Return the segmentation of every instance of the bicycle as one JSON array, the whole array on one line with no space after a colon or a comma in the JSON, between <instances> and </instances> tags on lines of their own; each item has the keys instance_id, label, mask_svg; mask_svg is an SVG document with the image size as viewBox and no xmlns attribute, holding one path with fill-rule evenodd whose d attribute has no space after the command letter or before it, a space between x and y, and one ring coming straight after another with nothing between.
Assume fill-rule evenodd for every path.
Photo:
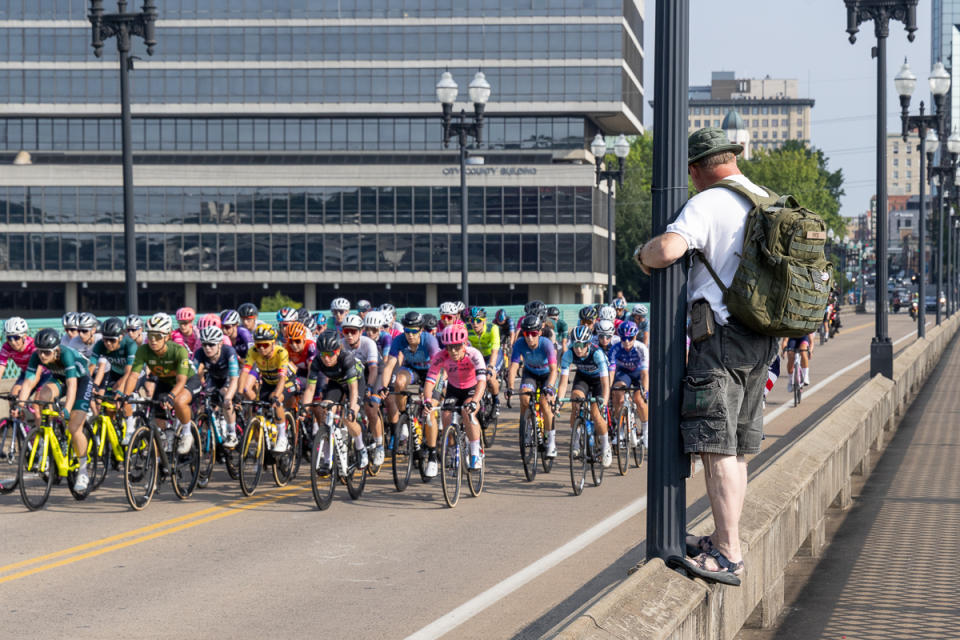
<instances>
[{"instance_id":1,"label":"bicycle","mask_svg":"<svg viewBox=\"0 0 960 640\"><path fill-rule=\"evenodd\" d=\"M519 443L522 462L526 479L531 482L535 479L537 472L537 459L540 458L544 473L549 473L552 469L554 459L546 456L547 449L545 427L540 404L540 388L536 387L535 392L521 391L518 395L530 397L526 412L520 416L519 431ZM507 392L512 395L512 391Z\"/></svg>"},{"instance_id":2,"label":"bicycle","mask_svg":"<svg viewBox=\"0 0 960 640\"><path fill-rule=\"evenodd\" d=\"M105 479L108 471L108 463L112 462L114 470L119 471L124 461L124 452L122 442L122 438L119 434L113 417L123 400L119 399L115 400L111 398L111 394L102 393L93 395L100 403L100 412L92 421L91 428L94 438L94 454L98 459L98 472L90 477L94 489L99 488Z\"/></svg>"},{"instance_id":3,"label":"bicycle","mask_svg":"<svg viewBox=\"0 0 960 640\"><path fill-rule=\"evenodd\" d=\"M181 424L176 430L161 427L157 422L169 419L163 403L151 399L127 398L125 402L138 408L133 412L136 425L125 451L124 472L124 490L131 508L138 511L146 508L157 491L159 483L170 477L174 492L180 500L184 500L191 496L198 483L200 471L200 437L196 424L191 425L194 444L186 454L180 454L176 452L186 425ZM157 416L152 415L154 408L160 410ZM172 431L172 438L168 438L165 431Z\"/></svg>"},{"instance_id":4,"label":"bicycle","mask_svg":"<svg viewBox=\"0 0 960 640\"><path fill-rule=\"evenodd\" d=\"M463 476L467 477L468 485L472 496L476 497L482 492L484 481L483 451L481 447L481 465L479 469L473 470L468 468L467 460L469 451L466 433L461 416L462 406L452 397L443 402L442 411L452 413L450 424L443 431L441 454L441 477L444 499L448 507L454 508L459 500Z\"/></svg>"},{"instance_id":5,"label":"bicycle","mask_svg":"<svg viewBox=\"0 0 960 640\"><path fill-rule=\"evenodd\" d=\"M198 485L201 489L206 487L212 474L214 464L219 460L223 461L231 480L238 480L240 455L239 446L228 448L223 444L227 436L225 419L222 414L221 406L222 400L219 390L202 390L196 396L198 412L196 421L200 439L201 470ZM236 435L239 441L243 440L242 426L238 419L236 427Z\"/></svg>"},{"instance_id":6,"label":"bicycle","mask_svg":"<svg viewBox=\"0 0 960 640\"><path fill-rule=\"evenodd\" d=\"M641 387L615 387L612 391L623 391L624 397L620 407L615 436L612 440L612 446L616 450L619 474L626 475L629 467L629 449L632 448L634 461L637 468L641 466L644 455L644 447L637 427L636 412L636 407L633 397L633 392L638 391L645 392L645 388ZM637 445L631 445L631 433Z\"/></svg>"},{"instance_id":7,"label":"bicycle","mask_svg":"<svg viewBox=\"0 0 960 640\"><path fill-rule=\"evenodd\" d=\"M793 396L794 402L793 406L796 407L800 404L802 398L803 378L800 355L799 351L792 349L785 349L784 353L794 353L793 371L790 375L790 380L793 387Z\"/></svg>"},{"instance_id":8,"label":"bicycle","mask_svg":"<svg viewBox=\"0 0 960 640\"><path fill-rule=\"evenodd\" d=\"M23 503L31 512L42 508L47 501L54 482L66 477L70 492L77 501L83 500L94 490L91 482L83 492L75 491L74 486L79 468L79 460L72 446L72 435L68 430L59 403L31 400L29 403L40 407L40 425L28 434L20 451L18 467L18 485ZM97 459L93 454L94 438L89 426L85 423L82 428L88 442L86 456L89 477L96 476Z\"/></svg>"},{"instance_id":9,"label":"bicycle","mask_svg":"<svg viewBox=\"0 0 960 640\"><path fill-rule=\"evenodd\" d=\"M295 452L298 445L298 434L293 416L289 411L285 411L288 442L286 450L282 453L272 451L279 436L279 428L267 414L267 410L274 406L274 402L255 400L242 400L240 405L253 407L254 414L244 429L244 436L241 442L239 460L239 477L241 489L246 497L254 494L260 481L265 464L270 464L276 486L283 487L293 478Z\"/></svg>"},{"instance_id":10,"label":"bicycle","mask_svg":"<svg viewBox=\"0 0 960 640\"><path fill-rule=\"evenodd\" d=\"M407 401L404 411L400 412L394 433L393 443L392 470L396 490L402 492L407 488L412 469L415 464L421 476L421 481L425 483L432 479L425 475L428 454L424 439L425 425L421 417L423 413L423 407L419 393L408 391L399 392L393 391L393 395L402 395L407 397Z\"/></svg>"},{"instance_id":11,"label":"bicycle","mask_svg":"<svg viewBox=\"0 0 960 640\"><path fill-rule=\"evenodd\" d=\"M485 389L477 416L479 422L481 427L481 437L484 448L492 447L495 442L499 419L494 396L488 385ZM489 376L493 373L493 369L486 369L486 375Z\"/></svg>"},{"instance_id":12,"label":"bicycle","mask_svg":"<svg viewBox=\"0 0 960 640\"><path fill-rule=\"evenodd\" d=\"M0 419L0 494L8 494L15 490L18 485L17 475L20 451L29 431L25 421L12 415L17 412L11 412L11 417ZM0 394L0 399L5 400L12 406L18 402L18 397L11 394Z\"/></svg>"},{"instance_id":13,"label":"bicycle","mask_svg":"<svg viewBox=\"0 0 960 640\"><path fill-rule=\"evenodd\" d=\"M819 338L819 343L822 347L828 340L828 335L827 331L826 326L826 320L819 325L817 330Z\"/></svg>"},{"instance_id":14,"label":"bicycle","mask_svg":"<svg viewBox=\"0 0 960 640\"><path fill-rule=\"evenodd\" d=\"M587 466L589 463L594 486L599 486L602 481L604 469L602 465L602 451L598 451L598 444L595 437L593 421L590 415L590 404L596 404L599 410L603 410L602 400L595 397L587 398L571 398L561 401L579 405L578 412L571 435L569 455L571 479L574 495L579 496L582 492L585 482Z\"/></svg>"},{"instance_id":15,"label":"bicycle","mask_svg":"<svg viewBox=\"0 0 960 640\"><path fill-rule=\"evenodd\" d=\"M303 408L320 407L325 410L324 423L314 438L311 448L310 465L311 486L314 498L319 510L326 510L331 504L338 478L346 484L348 493L353 501L359 499L363 492L366 480L366 471L358 466L358 452L341 419L341 413L346 410L346 406L327 400L303 405Z\"/></svg>"}]
</instances>

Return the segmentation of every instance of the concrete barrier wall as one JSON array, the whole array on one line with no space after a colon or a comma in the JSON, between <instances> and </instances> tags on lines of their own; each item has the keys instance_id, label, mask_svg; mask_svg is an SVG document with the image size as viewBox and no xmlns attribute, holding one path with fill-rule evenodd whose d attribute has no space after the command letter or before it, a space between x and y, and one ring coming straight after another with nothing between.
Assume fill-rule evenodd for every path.
<instances>
[{"instance_id":1,"label":"concrete barrier wall","mask_svg":"<svg viewBox=\"0 0 960 640\"><path fill-rule=\"evenodd\" d=\"M784 568L803 546L818 556L824 544L824 516L830 506L845 508L851 505L851 475L869 472L872 459L891 436L960 324L960 315L956 315L904 350L894 361L894 381L877 376L840 404L831 414L784 451L776 461L750 479L740 526L747 572L741 587L731 587L685 578L657 559L644 564L638 571L580 615L558 634L558 638L624 638L702 640L731 640L751 617L763 627L774 624L784 601ZM712 532L714 523L708 512L690 530L700 536Z\"/></svg>"}]
</instances>

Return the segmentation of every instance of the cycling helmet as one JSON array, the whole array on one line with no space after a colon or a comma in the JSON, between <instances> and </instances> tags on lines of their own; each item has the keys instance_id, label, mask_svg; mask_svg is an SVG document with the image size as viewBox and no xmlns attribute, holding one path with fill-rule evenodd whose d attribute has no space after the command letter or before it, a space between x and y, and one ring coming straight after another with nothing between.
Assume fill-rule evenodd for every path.
<instances>
[{"instance_id":1,"label":"cycling helmet","mask_svg":"<svg viewBox=\"0 0 960 640\"><path fill-rule=\"evenodd\" d=\"M299 322L293 322L286 328L286 340L306 340L307 328L303 323Z\"/></svg>"},{"instance_id":2,"label":"cycling helmet","mask_svg":"<svg viewBox=\"0 0 960 640\"><path fill-rule=\"evenodd\" d=\"M470 309L470 317L474 319L480 318L486 320L487 314L486 310L482 307L475 306Z\"/></svg>"},{"instance_id":3,"label":"cycling helmet","mask_svg":"<svg viewBox=\"0 0 960 640\"><path fill-rule=\"evenodd\" d=\"M551 306L547 308L547 317L552 319L559 318L560 314L560 309L555 306Z\"/></svg>"},{"instance_id":4,"label":"cycling helmet","mask_svg":"<svg viewBox=\"0 0 960 640\"><path fill-rule=\"evenodd\" d=\"M378 311L369 311L364 317L364 324L365 328L375 328L379 330L382 324L382 314Z\"/></svg>"},{"instance_id":5,"label":"cycling helmet","mask_svg":"<svg viewBox=\"0 0 960 640\"><path fill-rule=\"evenodd\" d=\"M571 342L576 343L589 343L592 337L592 332L590 328L583 325L579 325L570 331L569 337Z\"/></svg>"},{"instance_id":6,"label":"cycling helmet","mask_svg":"<svg viewBox=\"0 0 960 640\"><path fill-rule=\"evenodd\" d=\"M313 314L313 318L317 325L326 325L326 318L323 313L318 311Z\"/></svg>"},{"instance_id":7,"label":"cycling helmet","mask_svg":"<svg viewBox=\"0 0 960 640\"><path fill-rule=\"evenodd\" d=\"M648 311L647 306L643 304L636 304L631 311L631 315L648 316Z\"/></svg>"},{"instance_id":8,"label":"cycling helmet","mask_svg":"<svg viewBox=\"0 0 960 640\"><path fill-rule=\"evenodd\" d=\"M271 325L264 323L260 323L255 327L254 334L254 338L255 342L264 342L275 341L278 336L277 332Z\"/></svg>"},{"instance_id":9,"label":"cycling helmet","mask_svg":"<svg viewBox=\"0 0 960 640\"><path fill-rule=\"evenodd\" d=\"M611 337L615 334L615 328L612 320L602 319L598 321L596 328L596 332L598 336Z\"/></svg>"},{"instance_id":10,"label":"cycling helmet","mask_svg":"<svg viewBox=\"0 0 960 640\"><path fill-rule=\"evenodd\" d=\"M35 337L35 347L38 349L54 349L60 345L60 335L54 328L45 328L38 332Z\"/></svg>"},{"instance_id":11,"label":"cycling helmet","mask_svg":"<svg viewBox=\"0 0 960 640\"><path fill-rule=\"evenodd\" d=\"M624 321L619 326L617 330L620 337L624 340L629 340L636 337L639 332L637 325L631 321Z\"/></svg>"},{"instance_id":12,"label":"cycling helmet","mask_svg":"<svg viewBox=\"0 0 960 640\"><path fill-rule=\"evenodd\" d=\"M68 312L62 317L62 322L64 329L78 329L79 314L75 312Z\"/></svg>"},{"instance_id":13,"label":"cycling helmet","mask_svg":"<svg viewBox=\"0 0 960 640\"><path fill-rule=\"evenodd\" d=\"M198 328L204 328L210 326L214 326L219 328L222 326L220 317L216 314L212 313L208 313L203 316L198 323Z\"/></svg>"},{"instance_id":14,"label":"cycling helmet","mask_svg":"<svg viewBox=\"0 0 960 640\"><path fill-rule=\"evenodd\" d=\"M142 329L144 324L142 318L138 315L132 314L127 316L125 326L126 330L137 330Z\"/></svg>"},{"instance_id":15,"label":"cycling helmet","mask_svg":"<svg viewBox=\"0 0 960 640\"><path fill-rule=\"evenodd\" d=\"M423 328L428 331L432 331L436 329L438 325L438 319L432 314L423 314Z\"/></svg>"},{"instance_id":16,"label":"cycling helmet","mask_svg":"<svg viewBox=\"0 0 960 640\"><path fill-rule=\"evenodd\" d=\"M256 317L259 313L258 308L253 304L248 302L240 305L237 310L238 314L241 318Z\"/></svg>"},{"instance_id":17,"label":"cycling helmet","mask_svg":"<svg viewBox=\"0 0 960 640\"><path fill-rule=\"evenodd\" d=\"M603 305L599 310L599 318L602 320L606 320L613 321L616 317L616 310L612 306L608 305Z\"/></svg>"},{"instance_id":18,"label":"cycling helmet","mask_svg":"<svg viewBox=\"0 0 960 640\"><path fill-rule=\"evenodd\" d=\"M330 307L331 311L350 311L350 303L347 299L342 297L339 297L334 299L331 303Z\"/></svg>"},{"instance_id":19,"label":"cycling helmet","mask_svg":"<svg viewBox=\"0 0 960 640\"><path fill-rule=\"evenodd\" d=\"M302 323L305 322L306 319L310 317L310 311L305 307L301 307L297 309L296 308L297 320Z\"/></svg>"},{"instance_id":20,"label":"cycling helmet","mask_svg":"<svg viewBox=\"0 0 960 640\"><path fill-rule=\"evenodd\" d=\"M28 332L28 326L25 320L20 317L12 317L4 322L4 331L7 336L17 336L26 335Z\"/></svg>"},{"instance_id":21,"label":"cycling helmet","mask_svg":"<svg viewBox=\"0 0 960 640\"><path fill-rule=\"evenodd\" d=\"M99 323L97 319L93 314L86 312L79 314L78 327L82 329L95 329L98 327Z\"/></svg>"},{"instance_id":22,"label":"cycling helmet","mask_svg":"<svg viewBox=\"0 0 960 640\"><path fill-rule=\"evenodd\" d=\"M221 312L220 316L221 322L221 326L227 326L238 325L240 322L240 315L236 310L228 309Z\"/></svg>"},{"instance_id":23,"label":"cycling helmet","mask_svg":"<svg viewBox=\"0 0 960 640\"><path fill-rule=\"evenodd\" d=\"M450 315L458 315L459 312L457 308L457 304L453 302L444 302L439 305L438 311L441 316Z\"/></svg>"},{"instance_id":24,"label":"cycling helmet","mask_svg":"<svg viewBox=\"0 0 960 640\"><path fill-rule=\"evenodd\" d=\"M102 336L105 338L119 338L123 336L124 332L124 323L120 318L112 317L104 321L102 328Z\"/></svg>"},{"instance_id":25,"label":"cycling helmet","mask_svg":"<svg viewBox=\"0 0 960 640\"><path fill-rule=\"evenodd\" d=\"M593 306L585 306L580 309L579 313L579 317L581 321L585 321L596 320L599 315L596 308Z\"/></svg>"},{"instance_id":26,"label":"cycling helmet","mask_svg":"<svg viewBox=\"0 0 960 640\"><path fill-rule=\"evenodd\" d=\"M172 320L168 314L161 312L159 312L150 317L145 324L145 327L148 332L159 333L169 335L172 330Z\"/></svg>"},{"instance_id":27,"label":"cycling helmet","mask_svg":"<svg viewBox=\"0 0 960 640\"><path fill-rule=\"evenodd\" d=\"M363 313L367 312L371 310L371 304L368 300L362 299L357 301L356 305L357 311Z\"/></svg>"},{"instance_id":28,"label":"cycling helmet","mask_svg":"<svg viewBox=\"0 0 960 640\"><path fill-rule=\"evenodd\" d=\"M344 319L342 323L341 329L350 328L361 330L363 326L363 319L357 314L348 314Z\"/></svg>"},{"instance_id":29,"label":"cycling helmet","mask_svg":"<svg viewBox=\"0 0 960 640\"><path fill-rule=\"evenodd\" d=\"M626 308L626 301L622 298L617 297L613 299L612 305L614 309L618 311Z\"/></svg>"},{"instance_id":30,"label":"cycling helmet","mask_svg":"<svg viewBox=\"0 0 960 640\"><path fill-rule=\"evenodd\" d=\"M533 314L528 314L521 319L520 326L521 331L539 331L542 329L543 323L539 315Z\"/></svg>"},{"instance_id":31,"label":"cycling helmet","mask_svg":"<svg viewBox=\"0 0 960 640\"><path fill-rule=\"evenodd\" d=\"M297 310L288 306L284 306L276 313L276 319L277 323L294 322L298 320Z\"/></svg>"},{"instance_id":32,"label":"cycling helmet","mask_svg":"<svg viewBox=\"0 0 960 640\"><path fill-rule=\"evenodd\" d=\"M221 329L214 325L208 325L203 327L199 331L199 336L200 340L203 345L211 345L222 344L223 340L223 333Z\"/></svg>"},{"instance_id":33,"label":"cycling helmet","mask_svg":"<svg viewBox=\"0 0 960 640\"><path fill-rule=\"evenodd\" d=\"M189 307L183 307L178 309L176 313L176 320L179 322L192 322L195 318L195 312L193 308Z\"/></svg>"},{"instance_id":34,"label":"cycling helmet","mask_svg":"<svg viewBox=\"0 0 960 640\"><path fill-rule=\"evenodd\" d=\"M440 332L439 337L440 341L443 346L448 346L462 344L467 341L467 332L465 326L458 324L453 324L446 327Z\"/></svg>"},{"instance_id":35,"label":"cycling helmet","mask_svg":"<svg viewBox=\"0 0 960 640\"><path fill-rule=\"evenodd\" d=\"M320 334L316 342L318 351L329 353L339 351L341 345L339 338L335 332L331 330L327 330Z\"/></svg>"},{"instance_id":36,"label":"cycling helmet","mask_svg":"<svg viewBox=\"0 0 960 640\"><path fill-rule=\"evenodd\" d=\"M308 331L312 334L316 334L318 325L314 317L310 316L302 323L307 331Z\"/></svg>"},{"instance_id":37,"label":"cycling helmet","mask_svg":"<svg viewBox=\"0 0 960 640\"><path fill-rule=\"evenodd\" d=\"M536 314L540 313L540 310L546 306L542 301L538 300L533 300L528 302L524 306L524 314Z\"/></svg>"},{"instance_id":38,"label":"cycling helmet","mask_svg":"<svg viewBox=\"0 0 960 640\"><path fill-rule=\"evenodd\" d=\"M402 326L406 329L408 328L413 329L421 329L424 325L424 316L416 311L410 311L404 315L401 321Z\"/></svg>"},{"instance_id":39,"label":"cycling helmet","mask_svg":"<svg viewBox=\"0 0 960 640\"><path fill-rule=\"evenodd\" d=\"M504 309L499 309L496 313L494 318L494 322L498 324L502 324L506 322L509 317Z\"/></svg>"},{"instance_id":40,"label":"cycling helmet","mask_svg":"<svg viewBox=\"0 0 960 640\"><path fill-rule=\"evenodd\" d=\"M455 301L456 309L457 309L457 313L462 313L466 308L466 304L462 301Z\"/></svg>"},{"instance_id":41,"label":"cycling helmet","mask_svg":"<svg viewBox=\"0 0 960 640\"><path fill-rule=\"evenodd\" d=\"M395 314L395 306L390 303L385 303L379 306L379 312L390 314Z\"/></svg>"}]
</instances>

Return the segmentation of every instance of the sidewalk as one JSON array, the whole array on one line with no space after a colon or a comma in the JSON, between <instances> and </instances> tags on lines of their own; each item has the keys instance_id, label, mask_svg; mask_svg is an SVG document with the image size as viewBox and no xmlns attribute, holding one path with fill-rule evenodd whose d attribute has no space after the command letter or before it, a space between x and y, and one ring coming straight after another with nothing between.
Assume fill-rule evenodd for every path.
<instances>
[{"instance_id":1,"label":"sidewalk","mask_svg":"<svg viewBox=\"0 0 960 640\"><path fill-rule=\"evenodd\" d=\"M921 391L872 472L861 485L849 513L834 515L832 536L820 559L796 558L787 573L785 614L777 628L765 631L744 629L737 637L747 640L768 638L805 640L816 638L867 640L900 638L929 639L960 638L960 391L960 350L955 343L946 350L941 361Z\"/></svg>"}]
</instances>

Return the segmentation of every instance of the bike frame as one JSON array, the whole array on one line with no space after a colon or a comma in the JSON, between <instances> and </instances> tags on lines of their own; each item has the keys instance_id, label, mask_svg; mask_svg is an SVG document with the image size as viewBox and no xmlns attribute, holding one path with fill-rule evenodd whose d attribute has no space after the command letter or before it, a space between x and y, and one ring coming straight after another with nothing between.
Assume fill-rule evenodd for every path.
<instances>
[{"instance_id":1,"label":"bike frame","mask_svg":"<svg viewBox=\"0 0 960 640\"><path fill-rule=\"evenodd\" d=\"M53 418L62 419L59 411L43 408L41 412L40 436L44 440L41 447L42 453L40 473L48 472L46 466L49 459L48 455L52 453L59 476L66 477L69 472L79 468L79 460L72 464L69 458L69 449L72 443L72 435L66 428L66 442L68 453L64 454L54 431L54 427L51 421ZM35 447L30 454L28 468L33 468L38 451Z\"/></svg>"}]
</instances>

